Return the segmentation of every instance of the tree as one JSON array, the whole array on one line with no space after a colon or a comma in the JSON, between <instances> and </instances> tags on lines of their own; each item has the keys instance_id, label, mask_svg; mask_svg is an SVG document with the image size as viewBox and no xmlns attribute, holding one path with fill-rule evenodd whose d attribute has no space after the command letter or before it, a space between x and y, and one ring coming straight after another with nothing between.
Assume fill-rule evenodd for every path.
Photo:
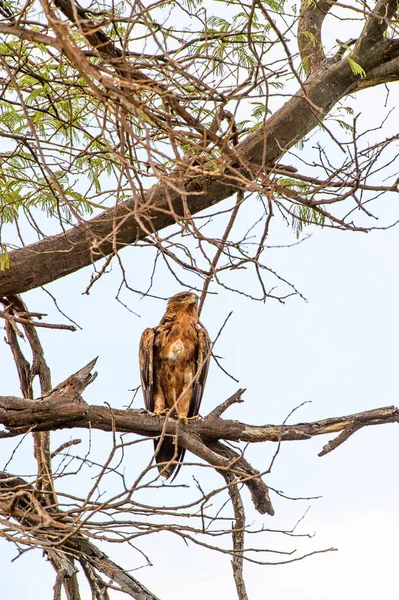
<instances>
[{"instance_id":1,"label":"tree","mask_svg":"<svg viewBox=\"0 0 399 600\"><path fill-rule=\"evenodd\" d=\"M155 598L124 565L118 565L96 542L131 543L142 535L169 530L185 540L231 555L238 598L247 598L243 572L243 561L258 561L245 543L246 524L241 489L246 488L258 513L272 515L274 511L264 479L275 461L259 472L232 442L273 441L278 449L285 440L305 440L315 435L341 433L324 446L323 453L332 451L365 425L398 422L398 410L391 407L296 425L249 425L220 418L229 407L242 400L242 389L220 404L205 418L188 425L140 411L86 404L80 395L93 380L94 359L54 388L36 328L75 329L75 325L44 324L41 313L31 312L20 295L91 265L94 269L85 293L97 290L114 262L120 270L120 285L116 297L123 305L128 291L147 298L162 295L157 278L167 271L180 286L201 291L201 308L215 289L239 293L251 301L284 300L298 292L295 283L270 265L266 250L273 224L280 218L297 236L282 243L301 243L306 226L366 232L376 228L370 203L398 193L395 167L397 135L382 128L367 128L351 106L351 95L381 84L394 85L399 76L399 42L397 38L397 3L384 0L371 7L359 2L347 7L333 2L308 2L288 7L282 2L225 2L209 6L196 2L160 2L147 7L138 2L80 5L69 0L0 3L2 90L0 128L4 148L0 179L2 228L0 286L7 341L16 363L23 397L1 396L0 421L7 429L2 438L33 434L37 471L31 478L3 472L1 483L2 537L16 544L19 550L41 547L56 571L54 598L80 599L76 564L83 572L95 598L109 598L114 587L139 600ZM166 434L214 469L222 479L205 491L197 480L192 499L170 505L151 462L138 468L134 481L126 482L123 466L126 455L137 458L137 443ZM77 496L63 487L63 478L96 464L96 459L73 457L74 439L50 450L49 431L78 428L106 430L113 439L111 454L101 463L93 485ZM149 250L148 289L133 286L122 250L131 245ZM335 46L328 36L328 28L348 21L350 39ZM103 481L119 481L114 493L102 496ZM24 334L31 349L32 361L26 360L20 344ZM234 526L224 506L227 494L233 510ZM163 493L162 499L148 501L147 491ZM39 401L34 399L34 378L40 381ZM218 541L231 534L232 549Z\"/></svg>"}]
</instances>

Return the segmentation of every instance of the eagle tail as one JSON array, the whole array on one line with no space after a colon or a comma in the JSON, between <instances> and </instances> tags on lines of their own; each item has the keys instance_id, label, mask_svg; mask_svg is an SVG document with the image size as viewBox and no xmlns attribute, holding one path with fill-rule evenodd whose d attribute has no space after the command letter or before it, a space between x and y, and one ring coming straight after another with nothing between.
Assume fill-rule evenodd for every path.
<instances>
[{"instance_id":1,"label":"eagle tail","mask_svg":"<svg viewBox=\"0 0 399 600\"><path fill-rule=\"evenodd\" d=\"M175 479L181 467L185 452L185 449L177 448L174 443L168 440L164 440L159 448L155 458L160 475L166 479L168 479L175 473L172 481ZM158 441L154 441L154 449L156 452L158 445Z\"/></svg>"}]
</instances>

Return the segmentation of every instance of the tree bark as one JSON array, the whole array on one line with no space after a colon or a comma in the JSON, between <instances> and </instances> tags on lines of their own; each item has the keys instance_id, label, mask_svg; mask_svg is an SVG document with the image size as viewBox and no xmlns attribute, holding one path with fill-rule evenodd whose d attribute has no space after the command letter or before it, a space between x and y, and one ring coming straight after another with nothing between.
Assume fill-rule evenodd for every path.
<instances>
[{"instance_id":1,"label":"tree bark","mask_svg":"<svg viewBox=\"0 0 399 600\"><path fill-rule=\"evenodd\" d=\"M335 63L326 60L317 71L311 75L294 96L258 129L234 148L236 159L227 161L223 173L205 172L183 182L172 173L140 198L135 198L109 209L86 223L77 225L65 233L49 237L23 248L12 251L9 256L10 268L0 273L0 296L24 292L64 277L148 236L188 217L185 204L191 216L229 197L239 188L247 189L250 182L269 173L277 161L296 143L303 139L316 125L320 124L336 103L352 91L366 86L367 74L371 77L370 85L375 85L376 74L383 77L391 62L396 66L386 76L391 78L396 69L397 43L384 37L388 21L396 9L396 2L380 2L368 20L351 54L352 60L359 63L366 73L364 82L351 69L346 57ZM378 18L383 10L386 19Z\"/></svg>"}]
</instances>

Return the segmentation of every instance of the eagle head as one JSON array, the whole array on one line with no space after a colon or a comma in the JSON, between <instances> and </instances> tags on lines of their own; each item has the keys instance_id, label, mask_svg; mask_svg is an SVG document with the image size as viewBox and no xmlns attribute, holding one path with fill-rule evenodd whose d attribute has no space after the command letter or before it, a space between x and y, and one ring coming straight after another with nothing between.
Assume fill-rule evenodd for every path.
<instances>
[{"instance_id":1,"label":"eagle head","mask_svg":"<svg viewBox=\"0 0 399 600\"><path fill-rule=\"evenodd\" d=\"M187 308L197 306L199 301L199 297L195 293L191 292L179 292L170 298L168 302L168 309L173 308Z\"/></svg>"}]
</instances>

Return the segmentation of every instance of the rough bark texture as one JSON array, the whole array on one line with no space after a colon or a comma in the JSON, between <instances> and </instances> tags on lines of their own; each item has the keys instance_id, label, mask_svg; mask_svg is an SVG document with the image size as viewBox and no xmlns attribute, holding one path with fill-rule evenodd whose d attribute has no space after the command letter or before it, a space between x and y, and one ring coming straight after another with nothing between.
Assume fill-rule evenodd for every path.
<instances>
[{"instance_id":1,"label":"rough bark texture","mask_svg":"<svg viewBox=\"0 0 399 600\"><path fill-rule=\"evenodd\" d=\"M224 174L207 173L184 182L184 199L175 186L183 192L181 182L173 179L173 174L140 198L140 211L136 212L134 199L107 210L97 217L62 234L50 237L29 246L10 252L10 268L0 273L0 296L23 292L43 285L72 273L114 252L172 224L186 215L182 205L185 201L192 215L231 196L237 189L239 177L245 176L249 181L270 170L289 148L302 139L319 123L323 120L337 102L353 90L376 84L376 79L391 81L397 71L398 42L384 37L388 21L396 9L396 2L379 2L365 25L364 30L354 47L351 58L360 64L366 74L366 78L360 81L360 76L353 73L346 58L337 61L321 61L320 53L316 51L314 65L321 65L302 86L296 94L261 127L235 147L236 160L229 158ZM316 32L320 28L328 3L321 3L315 10L309 8L301 15L306 27L313 26Z\"/></svg>"},{"instance_id":2,"label":"rough bark texture","mask_svg":"<svg viewBox=\"0 0 399 600\"><path fill-rule=\"evenodd\" d=\"M308 423L300 423L292 425L251 425L233 420L222 419L218 417L207 417L186 425L175 420L152 414L140 409L131 409L123 410L94 405L87 405L71 383L67 383L73 376L60 385L39 403L35 400L25 399L12 396L0 396L0 423L9 428L9 433L3 433L0 437L20 435L28 431L45 431L69 428L92 428L104 431L128 432L148 436L159 434L164 430L166 435L174 436L178 425L181 444L185 447L185 433L213 440L219 439L257 443L268 441L275 442L305 440L315 436L340 432L356 423L362 427L367 426L399 422L399 409L393 406L380 408L344 416L334 417Z\"/></svg>"},{"instance_id":3,"label":"rough bark texture","mask_svg":"<svg viewBox=\"0 0 399 600\"><path fill-rule=\"evenodd\" d=\"M335 449L357 431L365 426L399 422L399 410L394 407L387 407L341 417L334 417L311 423L301 423L293 425L270 425L256 426L219 418L220 414L235 401L239 401L241 396L235 395L204 419L185 425L178 421L141 410L121 410L99 406L88 406L79 394L96 377L90 373L95 363L95 359L55 388L39 402L10 396L0 397L0 422L10 431L0 434L0 437L17 436L30 431L47 431L68 428L81 428L133 433L151 437L159 435L170 436L181 446L216 469L230 472L248 487L255 507L261 513L274 514L266 484L262 481L261 474L236 452L218 440L240 441L256 443L269 441L278 442L309 439L314 436L341 432L339 436L324 447L319 455L323 455Z\"/></svg>"}]
</instances>

